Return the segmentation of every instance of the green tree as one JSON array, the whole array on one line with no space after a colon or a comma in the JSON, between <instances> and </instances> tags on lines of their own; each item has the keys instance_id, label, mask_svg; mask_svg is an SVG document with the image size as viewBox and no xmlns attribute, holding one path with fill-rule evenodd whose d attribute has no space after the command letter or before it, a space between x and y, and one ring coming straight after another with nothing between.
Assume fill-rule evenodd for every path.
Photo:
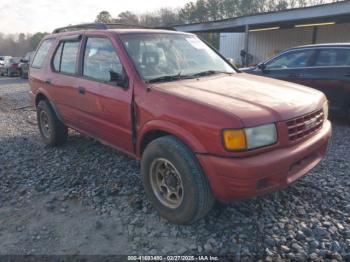
<instances>
[{"instance_id":1,"label":"green tree","mask_svg":"<svg viewBox=\"0 0 350 262\"><path fill-rule=\"evenodd\" d=\"M95 22L106 23L111 23L112 21L112 17L108 11L101 11L97 16L95 20Z\"/></svg>"},{"instance_id":2,"label":"green tree","mask_svg":"<svg viewBox=\"0 0 350 262\"><path fill-rule=\"evenodd\" d=\"M37 33L30 37L30 44L31 50L35 50L42 39L44 37L49 34L47 33L37 32L39 33Z\"/></svg>"}]
</instances>

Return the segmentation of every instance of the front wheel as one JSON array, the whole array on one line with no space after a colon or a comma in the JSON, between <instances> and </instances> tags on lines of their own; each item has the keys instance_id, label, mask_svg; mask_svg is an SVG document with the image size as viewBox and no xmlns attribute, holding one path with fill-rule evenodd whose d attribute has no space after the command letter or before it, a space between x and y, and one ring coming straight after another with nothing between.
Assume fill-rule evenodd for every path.
<instances>
[{"instance_id":1,"label":"front wheel","mask_svg":"<svg viewBox=\"0 0 350 262\"><path fill-rule=\"evenodd\" d=\"M157 139L150 143L146 148L142 156L141 165L141 172L146 193L152 204L161 216L173 223L180 224L189 224L205 216L212 207L215 201L210 188L208 181L192 151L178 139L172 136L166 136Z\"/></svg>"}]
</instances>

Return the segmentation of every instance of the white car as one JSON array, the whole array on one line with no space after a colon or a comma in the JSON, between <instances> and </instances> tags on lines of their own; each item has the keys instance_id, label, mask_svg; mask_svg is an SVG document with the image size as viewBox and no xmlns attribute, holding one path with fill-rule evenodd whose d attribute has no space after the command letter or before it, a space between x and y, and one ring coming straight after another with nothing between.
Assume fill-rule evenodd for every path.
<instances>
[{"instance_id":1,"label":"white car","mask_svg":"<svg viewBox=\"0 0 350 262\"><path fill-rule=\"evenodd\" d=\"M11 58L11 56L0 56L0 76L3 76L5 71L4 69L5 65L5 62Z\"/></svg>"}]
</instances>

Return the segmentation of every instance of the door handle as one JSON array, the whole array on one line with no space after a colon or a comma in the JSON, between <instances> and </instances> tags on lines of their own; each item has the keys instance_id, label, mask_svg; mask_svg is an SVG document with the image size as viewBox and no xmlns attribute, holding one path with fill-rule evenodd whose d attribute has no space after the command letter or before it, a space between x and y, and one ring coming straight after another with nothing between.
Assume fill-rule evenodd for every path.
<instances>
[{"instance_id":1,"label":"door handle","mask_svg":"<svg viewBox=\"0 0 350 262\"><path fill-rule=\"evenodd\" d=\"M350 73L345 73L347 74L343 74L345 75L343 76L350 77Z\"/></svg>"},{"instance_id":2,"label":"door handle","mask_svg":"<svg viewBox=\"0 0 350 262\"><path fill-rule=\"evenodd\" d=\"M45 82L45 84L51 85L51 79L46 79Z\"/></svg>"},{"instance_id":3,"label":"door handle","mask_svg":"<svg viewBox=\"0 0 350 262\"><path fill-rule=\"evenodd\" d=\"M78 92L81 94L85 94L86 89L85 88L80 86L79 88L78 86Z\"/></svg>"}]
</instances>

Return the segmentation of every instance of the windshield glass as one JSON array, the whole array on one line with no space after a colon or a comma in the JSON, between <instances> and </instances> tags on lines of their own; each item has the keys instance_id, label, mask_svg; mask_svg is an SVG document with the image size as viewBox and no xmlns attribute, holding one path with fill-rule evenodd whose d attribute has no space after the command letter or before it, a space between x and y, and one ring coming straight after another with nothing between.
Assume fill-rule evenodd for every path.
<instances>
[{"instance_id":1,"label":"windshield glass","mask_svg":"<svg viewBox=\"0 0 350 262\"><path fill-rule=\"evenodd\" d=\"M235 73L234 69L209 47L198 38L196 36L180 34L144 33L130 34L120 35L123 43L137 70L143 79L147 81L150 80L160 79L167 81L181 78L181 76L202 75L217 73ZM177 78L169 78L168 76L174 77L177 76Z\"/></svg>"}]
</instances>

